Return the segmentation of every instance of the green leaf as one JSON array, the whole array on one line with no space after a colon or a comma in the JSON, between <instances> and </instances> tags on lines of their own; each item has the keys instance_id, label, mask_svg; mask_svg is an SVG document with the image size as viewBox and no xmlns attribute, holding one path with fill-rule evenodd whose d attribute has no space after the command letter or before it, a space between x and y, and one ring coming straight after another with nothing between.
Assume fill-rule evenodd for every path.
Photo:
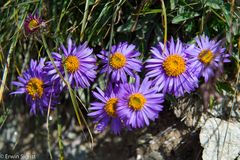
<instances>
[{"instance_id":1,"label":"green leaf","mask_svg":"<svg viewBox=\"0 0 240 160\"><path fill-rule=\"evenodd\" d=\"M230 15L230 6L226 4L227 5L222 5L221 8L225 18L228 25L229 27L230 25L230 18L231 20Z\"/></svg>"},{"instance_id":2,"label":"green leaf","mask_svg":"<svg viewBox=\"0 0 240 160\"><path fill-rule=\"evenodd\" d=\"M89 0L89 5L94 5L95 4L95 0Z\"/></svg>"},{"instance_id":3,"label":"green leaf","mask_svg":"<svg viewBox=\"0 0 240 160\"><path fill-rule=\"evenodd\" d=\"M208 0L205 5L206 6L210 7L214 9L220 9L221 8L220 5L224 3L223 2L222 0Z\"/></svg>"},{"instance_id":4,"label":"green leaf","mask_svg":"<svg viewBox=\"0 0 240 160\"><path fill-rule=\"evenodd\" d=\"M210 96L209 103L209 108L212 110L214 106L214 96Z\"/></svg>"},{"instance_id":5,"label":"green leaf","mask_svg":"<svg viewBox=\"0 0 240 160\"><path fill-rule=\"evenodd\" d=\"M131 32L131 29L135 22L133 18L130 16L127 21L127 22L117 28L117 32Z\"/></svg>"},{"instance_id":6,"label":"green leaf","mask_svg":"<svg viewBox=\"0 0 240 160\"><path fill-rule=\"evenodd\" d=\"M183 13L182 13L177 16L173 18L172 22L173 24L177 24L183 21L191 19L195 17L199 16L199 13L193 12L185 12Z\"/></svg>"},{"instance_id":7,"label":"green leaf","mask_svg":"<svg viewBox=\"0 0 240 160\"><path fill-rule=\"evenodd\" d=\"M1 115L0 118L0 124L2 124L6 118L6 116L5 115Z\"/></svg>"},{"instance_id":8,"label":"green leaf","mask_svg":"<svg viewBox=\"0 0 240 160\"><path fill-rule=\"evenodd\" d=\"M240 24L238 19L237 18L235 23L234 21L232 27L233 35L236 36L239 32L239 24Z\"/></svg>"},{"instance_id":9,"label":"green leaf","mask_svg":"<svg viewBox=\"0 0 240 160\"><path fill-rule=\"evenodd\" d=\"M89 28L91 33L90 34L88 37L88 41L90 41L92 37L93 36L97 37L98 33L102 30L103 30L103 28L107 26L107 24L110 20L112 17L112 12L111 14L113 6L114 5L110 2L107 2L109 3L106 3L98 16L98 18L93 21L95 22L91 22L92 24L93 25ZM95 17L94 15L93 17Z\"/></svg>"},{"instance_id":10,"label":"green leaf","mask_svg":"<svg viewBox=\"0 0 240 160\"><path fill-rule=\"evenodd\" d=\"M161 13L162 11L162 9L147 9L149 10L145 10L138 14L140 15L153 14Z\"/></svg>"},{"instance_id":11,"label":"green leaf","mask_svg":"<svg viewBox=\"0 0 240 160\"><path fill-rule=\"evenodd\" d=\"M170 0L170 6L171 10L175 9L176 5L176 4L178 0Z\"/></svg>"}]
</instances>

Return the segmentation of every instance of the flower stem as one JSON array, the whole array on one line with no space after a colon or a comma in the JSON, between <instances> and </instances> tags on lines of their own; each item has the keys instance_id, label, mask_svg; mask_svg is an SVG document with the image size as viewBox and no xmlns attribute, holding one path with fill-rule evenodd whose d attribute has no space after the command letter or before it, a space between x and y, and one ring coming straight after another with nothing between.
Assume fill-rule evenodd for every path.
<instances>
[{"instance_id":1,"label":"flower stem","mask_svg":"<svg viewBox=\"0 0 240 160\"><path fill-rule=\"evenodd\" d=\"M85 6L84 15L82 23L80 36L80 40L83 41L84 36L84 32L86 25L88 13L89 7L89 0L86 0Z\"/></svg>"},{"instance_id":2,"label":"flower stem","mask_svg":"<svg viewBox=\"0 0 240 160\"><path fill-rule=\"evenodd\" d=\"M161 0L162 6L162 12L164 19L164 51L165 51L167 40L167 19L166 8L164 2L164 0Z\"/></svg>"},{"instance_id":3,"label":"flower stem","mask_svg":"<svg viewBox=\"0 0 240 160\"><path fill-rule=\"evenodd\" d=\"M68 83L60 72L58 68L56 66L54 62L54 60L48 48L44 35L42 35L42 38L43 44L45 48L49 58L52 64L60 77L67 86L69 91L70 96L74 109L77 119L78 122L81 127L82 125L80 117L81 116L85 125L86 125L88 131L91 139L92 144L93 142L93 137L92 135L89 127L86 120L85 119L80 109L79 108L76 98L76 94L73 93L73 89L72 89L70 84ZM65 67L64 66L64 70L67 80L68 78L68 74ZM80 101L83 106L85 105ZM80 110L79 112L77 111ZM79 114L80 112L80 116Z\"/></svg>"},{"instance_id":4,"label":"flower stem","mask_svg":"<svg viewBox=\"0 0 240 160\"><path fill-rule=\"evenodd\" d=\"M3 73L2 80L0 88L0 103L1 105L4 90L7 78L8 72L8 67L10 66L10 62L12 55L14 49L17 43L18 39L19 32L17 32L17 35L16 33L14 40L13 38L13 42L12 42L8 53L7 60L6 64L5 64Z\"/></svg>"},{"instance_id":5,"label":"flower stem","mask_svg":"<svg viewBox=\"0 0 240 160\"><path fill-rule=\"evenodd\" d=\"M61 113L60 113L58 108L56 109L57 111L57 121L58 135L58 143L60 155L60 159L59 157L60 160L64 160L64 153L63 148L64 148L62 140L62 132L61 117Z\"/></svg>"}]
</instances>

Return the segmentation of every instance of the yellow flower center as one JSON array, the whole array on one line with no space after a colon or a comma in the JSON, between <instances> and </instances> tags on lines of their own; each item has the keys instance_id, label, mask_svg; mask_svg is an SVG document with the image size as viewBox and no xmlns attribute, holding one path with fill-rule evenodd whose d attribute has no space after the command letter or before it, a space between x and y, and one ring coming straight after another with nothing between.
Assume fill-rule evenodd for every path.
<instances>
[{"instance_id":1,"label":"yellow flower center","mask_svg":"<svg viewBox=\"0 0 240 160\"><path fill-rule=\"evenodd\" d=\"M33 19L29 22L28 27L30 31L31 29L31 31L37 28L39 24L39 22L35 19Z\"/></svg>"},{"instance_id":2,"label":"yellow flower center","mask_svg":"<svg viewBox=\"0 0 240 160\"><path fill-rule=\"evenodd\" d=\"M213 54L211 50L202 50L198 56L198 59L205 64L209 64L212 60L213 58Z\"/></svg>"},{"instance_id":3,"label":"yellow flower center","mask_svg":"<svg viewBox=\"0 0 240 160\"><path fill-rule=\"evenodd\" d=\"M37 78L31 78L28 82L26 86L26 89L29 95L31 95L32 99L35 100L37 98L41 98L43 94L43 81Z\"/></svg>"},{"instance_id":4,"label":"yellow flower center","mask_svg":"<svg viewBox=\"0 0 240 160\"><path fill-rule=\"evenodd\" d=\"M75 56L68 56L64 62L64 63L66 67L67 71L72 73L78 70L78 69L80 65L79 59Z\"/></svg>"},{"instance_id":5,"label":"yellow flower center","mask_svg":"<svg viewBox=\"0 0 240 160\"><path fill-rule=\"evenodd\" d=\"M112 117L116 117L116 106L118 99L116 98L110 98L107 102L104 109L108 115Z\"/></svg>"},{"instance_id":6,"label":"yellow flower center","mask_svg":"<svg viewBox=\"0 0 240 160\"><path fill-rule=\"evenodd\" d=\"M130 95L128 104L129 104L130 107L135 110L139 110L143 108L144 104L146 103L146 99L143 95L139 93L135 93L135 94Z\"/></svg>"},{"instance_id":7,"label":"yellow flower center","mask_svg":"<svg viewBox=\"0 0 240 160\"><path fill-rule=\"evenodd\" d=\"M126 57L121 53L119 52L117 52L113 54L110 58L110 65L115 69L119 69L125 66L126 62Z\"/></svg>"},{"instance_id":8,"label":"yellow flower center","mask_svg":"<svg viewBox=\"0 0 240 160\"><path fill-rule=\"evenodd\" d=\"M163 63L163 67L165 71L168 76L177 76L183 73L186 69L185 61L182 56L178 55L179 54L176 54L168 56L164 62Z\"/></svg>"}]
</instances>

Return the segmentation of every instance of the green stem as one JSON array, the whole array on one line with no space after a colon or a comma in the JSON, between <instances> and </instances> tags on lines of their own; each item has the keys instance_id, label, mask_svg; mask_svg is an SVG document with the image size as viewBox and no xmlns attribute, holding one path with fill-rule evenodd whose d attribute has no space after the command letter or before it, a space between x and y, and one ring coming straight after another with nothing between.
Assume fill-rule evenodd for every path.
<instances>
[{"instance_id":1,"label":"green stem","mask_svg":"<svg viewBox=\"0 0 240 160\"><path fill-rule=\"evenodd\" d=\"M47 134L48 146L48 150L50 158L50 160L52 160L53 159L51 151L51 145L50 138L49 125L48 118L49 120L49 114L48 112L47 121Z\"/></svg>"},{"instance_id":2,"label":"green stem","mask_svg":"<svg viewBox=\"0 0 240 160\"><path fill-rule=\"evenodd\" d=\"M60 26L62 19L66 12L66 5L69 3L67 2L69 1L65 0L63 6L64 7L61 12L60 17L58 21L58 24L56 29L55 34L59 32L60 28Z\"/></svg>"},{"instance_id":3,"label":"green stem","mask_svg":"<svg viewBox=\"0 0 240 160\"><path fill-rule=\"evenodd\" d=\"M19 34L19 32L16 32L18 33L14 36L16 37L14 38L9 50L7 58L7 61L4 67L3 75L2 78L2 82L0 88L0 103L2 103L2 99L5 86L8 73L8 67L10 66L10 62L12 55L14 49L17 43L18 38Z\"/></svg>"},{"instance_id":4,"label":"green stem","mask_svg":"<svg viewBox=\"0 0 240 160\"><path fill-rule=\"evenodd\" d=\"M86 120L85 120L84 116L79 108L76 97L77 97L76 93L76 91L74 95L73 90L71 87L69 83L67 83L67 84L69 91L70 97L73 104L74 109L79 125L82 126L81 120L80 117L81 116L83 120L83 121L87 128L91 139L92 144L93 142L93 137L92 135L89 127ZM64 66L64 70L66 77L68 77L68 73L65 67ZM82 103L81 100L80 102ZM79 114L80 112L80 115Z\"/></svg>"},{"instance_id":5,"label":"green stem","mask_svg":"<svg viewBox=\"0 0 240 160\"><path fill-rule=\"evenodd\" d=\"M203 10L202 13L203 13L202 16L200 26L200 34L202 34L204 29L205 15L206 15L205 11L206 12L205 6L205 2L203 0L202 5ZM211 9L211 8L210 7L210 9Z\"/></svg>"},{"instance_id":6,"label":"green stem","mask_svg":"<svg viewBox=\"0 0 240 160\"><path fill-rule=\"evenodd\" d=\"M64 78L57 67L54 62L54 60L47 46L47 44L44 36L42 33L42 38L43 44L47 52L49 58L54 68L57 72L60 77L66 85L67 85L68 89L71 99L73 106L77 119L78 122L81 127L82 125L80 117L81 115L83 120L83 121L87 128L92 142L93 144L93 137L90 129L82 113L82 112L78 112L78 107L79 109L78 104L76 98L77 95L74 94L71 86ZM64 66L64 70L67 80L68 78L68 74L66 69ZM80 101L83 106L85 105ZM78 114L80 113L80 115Z\"/></svg>"},{"instance_id":7,"label":"green stem","mask_svg":"<svg viewBox=\"0 0 240 160\"><path fill-rule=\"evenodd\" d=\"M82 125L80 117L81 115L83 120L87 128L92 142L93 144L93 138L89 127L86 120L85 119L82 113L82 112L78 112L78 108L79 108L76 98L76 95L74 95L73 91L70 84L66 81L62 75L59 70L56 66L54 62L54 60L48 48L44 35L42 33L42 38L43 44L45 48L49 58L52 64L60 77L67 86L68 87L70 96L74 109L77 119L78 122L81 127ZM64 70L67 80L68 78L68 74L65 67L64 66ZM80 101L83 106L85 105ZM78 114L80 113L80 115Z\"/></svg>"},{"instance_id":8,"label":"green stem","mask_svg":"<svg viewBox=\"0 0 240 160\"><path fill-rule=\"evenodd\" d=\"M31 36L31 39L30 39L26 54L22 67L21 72L22 74L25 69L29 61L30 56L30 52L32 45L33 39Z\"/></svg>"},{"instance_id":9,"label":"green stem","mask_svg":"<svg viewBox=\"0 0 240 160\"><path fill-rule=\"evenodd\" d=\"M51 160L53 159L51 151L50 135L49 128L49 119L50 111L52 96L52 92L50 96L51 97L48 105L47 118L47 133L48 147L49 151L50 159ZM54 88L54 85L53 86Z\"/></svg>"},{"instance_id":10,"label":"green stem","mask_svg":"<svg viewBox=\"0 0 240 160\"><path fill-rule=\"evenodd\" d=\"M221 20L225 23L226 23L226 20L213 9L210 7L209 7L212 12Z\"/></svg>"},{"instance_id":11,"label":"green stem","mask_svg":"<svg viewBox=\"0 0 240 160\"><path fill-rule=\"evenodd\" d=\"M116 12L114 12L113 15L111 24L110 39L109 44L109 48L108 59L110 59L110 54L112 46L113 36L114 38L114 25L116 17ZM107 72L106 79L106 86L109 82L109 75ZM107 70L111 69L109 67L111 65L108 65L108 68ZM107 62L110 63L110 61Z\"/></svg>"},{"instance_id":12,"label":"green stem","mask_svg":"<svg viewBox=\"0 0 240 160\"><path fill-rule=\"evenodd\" d=\"M68 83L64 78L57 67L56 66L54 62L54 60L48 48L44 35L42 33L42 40L44 47L51 62L54 67L54 68L57 72L58 74L65 84L69 84Z\"/></svg>"},{"instance_id":13,"label":"green stem","mask_svg":"<svg viewBox=\"0 0 240 160\"><path fill-rule=\"evenodd\" d=\"M162 6L162 12L164 19L164 52L165 50L165 49L167 41L167 17L165 5L164 0L161 0Z\"/></svg>"},{"instance_id":14,"label":"green stem","mask_svg":"<svg viewBox=\"0 0 240 160\"><path fill-rule=\"evenodd\" d=\"M58 143L60 155L60 160L64 160L64 153L63 148L64 148L62 140L62 130L61 119L61 115L57 107L57 121L58 135Z\"/></svg>"},{"instance_id":15,"label":"green stem","mask_svg":"<svg viewBox=\"0 0 240 160\"><path fill-rule=\"evenodd\" d=\"M86 0L85 8L84 15L82 23L80 36L80 40L83 41L84 36L84 32L86 25L88 13L89 7L89 0Z\"/></svg>"}]
</instances>

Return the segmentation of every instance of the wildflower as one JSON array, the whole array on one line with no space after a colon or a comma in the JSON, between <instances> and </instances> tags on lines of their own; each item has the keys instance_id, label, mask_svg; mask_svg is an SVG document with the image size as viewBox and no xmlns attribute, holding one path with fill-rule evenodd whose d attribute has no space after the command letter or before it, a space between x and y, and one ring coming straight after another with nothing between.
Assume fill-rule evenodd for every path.
<instances>
[{"instance_id":1,"label":"wildflower","mask_svg":"<svg viewBox=\"0 0 240 160\"><path fill-rule=\"evenodd\" d=\"M224 54L226 48L222 48L220 44L221 42L222 41L215 42L217 41L210 40L209 37L205 36L201 36L201 37L195 39L197 43L197 46L194 45L190 45L185 51L188 56L189 56L190 60L189 60L191 71L198 77L203 76L206 82L215 75L214 70L218 68L221 69L220 66L219 62L230 62L229 58L228 60L229 54Z\"/></svg>"},{"instance_id":2,"label":"wildflower","mask_svg":"<svg viewBox=\"0 0 240 160\"><path fill-rule=\"evenodd\" d=\"M115 134L119 134L122 127L122 125L121 121L118 116L116 112L118 105L119 98L118 97L118 88L112 89L112 87L110 85L107 90L104 93L101 89L97 88L97 92L93 92L93 94L99 101L91 103L91 107L88 109L92 112L88 114L88 115L96 119L93 121L96 123L98 123L96 129L97 131L102 132L110 122L111 127L111 131Z\"/></svg>"},{"instance_id":3,"label":"wildflower","mask_svg":"<svg viewBox=\"0 0 240 160\"><path fill-rule=\"evenodd\" d=\"M126 83L121 85L119 93L119 106L117 109L117 113L121 120L122 119L126 124L126 126L129 126L133 128L141 128L150 123L149 120L155 120L158 116L159 112L162 111L163 107L161 104L164 101L163 94L157 93L157 89L154 87L150 87L152 86L152 82L147 79L146 77L140 85L140 80L137 76L135 84L128 84Z\"/></svg>"},{"instance_id":4,"label":"wildflower","mask_svg":"<svg viewBox=\"0 0 240 160\"><path fill-rule=\"evenodd\" d=\"M35 15L29 14L31 15L27 15L29 16L25 19L24 24L25 31L29 34L33 33L37 31L38 31L41 26L45 26L45 23L43 19L42 21L42 18L37 14L33 14Z\"/></svg>"},{"instance_id":5,"label":"wildflower","mask_svg":"<svg viewBox=\"0 0 240 160\"><path fill-rule=\"evenodd\" d=\"M140 73L142 67L141 62L140 60L136 59L140 54L138 51L134 50L135 49L135 45L130 44L130 45L126 42L122 43L117 44L119 45L113 45L110 52L105 50L101 51L101 54L96 55L102 60L103 64L103 69L99 73L103 73L107 72L112 77L110 77L113 82L127 82L127 75L129 75L133 77L135 76L135 71Z\"/></svg>"},{"instance_id":6,"label":"wildflower","mask_svg":"<svg viewBox=\"0 0 240 160\"><path fill-rule=\"evenodd\" d=\"M146 75L154 79L153 83L158 86L158 91L163 91L163 93L168 93L173 94L178 97L184 95L185 91L189 93L195 89L198 85L198 80L190 70L188 62L188 58L184 52L184 49L181 41L178 39L176 45L174 42L173 37L164 49L164 44L160 42L158 46L156 48L152 47L151 51L153 55L151 59L147 60L147 63L146 67L149 72Z\"/></svg>"},{"instance_id":7,"label":"wildflower","mask_svg":"<svg viewBox=\"0 0 240 160\"><path fill-rule=\"evenodd\" d=\"M92 82L96 77L96 58L92 55L93 49L88 48L86 41L84 44L77 46L73 43L71 39L69 37L68 42L68 47L67 49L62 45L60 49L63 53L63 57L60 53L52 52L52 55L55 61L54 62L56 66L64 77L66 78L68 76L68 80L72 87L80 88L79 87L85 88L90 86L90 82ZM59 75L50 61L48 63L47 61L48 67L47 66L48 74L52 76L51 80L55 81L55 80L61 83L61 87L64 87L65 85L61 79ZM65 66L68 75L65 74L64 67Z\"/></svg>"},{"instance_id":8,"label":"wildflower","mask_svg":"<svg viewBox=\"0 0 240 160\"><path fill-rule=\"evenodd\" d=\"M24 72L23 71L23 75L18 77L18 81L14 81L11 83L19 88L15 91L10 93L11 94L26 94L26 101L31 107L30 112L31 114L35 114L38 109L43 115L43 110L48 108L49 105L53 110L53 106L57 104L58 103L56 99L57 97L58 92L55 86L49 79L46 72L44 70L44 65L45 59L41 58L39 63L38 64L36 60L31 60L30 64L30 68Z\"/></svg>"}]
</instances>

